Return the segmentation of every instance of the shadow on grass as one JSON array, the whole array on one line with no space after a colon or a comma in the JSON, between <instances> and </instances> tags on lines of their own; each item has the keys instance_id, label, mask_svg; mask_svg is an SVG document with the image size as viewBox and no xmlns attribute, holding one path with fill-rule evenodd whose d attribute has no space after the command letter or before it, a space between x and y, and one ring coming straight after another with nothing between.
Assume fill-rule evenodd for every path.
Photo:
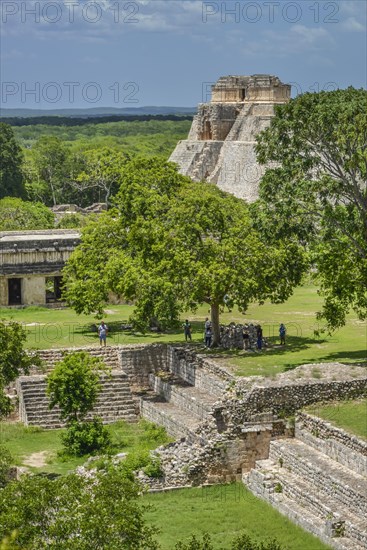
<instances>
[{"instance_id":1,"label":"shadow on grass","mask_svg":"<svg viewBox=\"0 0 367 550\"><path fill-rule=\"evenodd\" d=\"M150 340L158 340L164 337L172 336L172 340L166 341L166 343L177 343L178 340L182 339L182 342L185 342L183 328L179 327L162 331L152 331L142 332L131 330L126 330L121 327L129 325L128 320L120 320L118 321L107 322L109 333L109 337L113 340L115 344L123 343L128 337L130 342L132 339L136 338L136 340L141 342L142 339ZM98 340L98 330L99 322L95 323L90 323L83 325L82 324L74 328L74 333L83 336L87 343ZM199 322L192 322L192 335L200 334L204 337L204 330L203 323Z\"/></svg>"},{"instance_id":2,"label":"shadow on grass","mask_svg":"<svg viewBox=\"0 0 367 550\"><path fill-rule=\"evenodd\" d=\"M365 348L361 350L351 351L342 351L328 354L318 360L323 361L337 362L339 361L344 362L346 361L355 363L359 363L363 366L367 366L367 352Z\"/></svg>"},{"instance_id":3,"label":"shadow on grass","mask_svg":"<svg viewBox=\"0 0 367 550\"><path fill-rule=\"evenodd\" d=\"M223 357L223 355L234 356L247 356L252 357L257 354L258 355L266 354L268 356L281 356L290 353L295 353L312 347L313 345L325 343L327 341L323 339L308 338L306 337L295 337L289 336L287 339L287 344L284 346L276 343L278 339L270 337L271 338L266 338L270 345L262 350L253 349L248 351L240 350L214 350L219 357Z\"/></svg>"}]
</instances>

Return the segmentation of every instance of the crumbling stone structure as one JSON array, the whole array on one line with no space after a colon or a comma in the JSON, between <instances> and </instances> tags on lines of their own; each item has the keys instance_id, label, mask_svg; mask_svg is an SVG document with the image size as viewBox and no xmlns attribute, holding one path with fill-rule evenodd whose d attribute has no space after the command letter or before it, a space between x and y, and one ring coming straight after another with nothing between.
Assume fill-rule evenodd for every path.
<instances>
[{"instance_id":1,"label":"crumbling stone structure","mask_svg":"<svg viewBox=\"0 0 367 550\"><path fill-rule=\"evenodd\" d=\"M0 232L0 306L44 305L48 303L54 303L59 301L61 297L61 287L62 283L61 274L63 267L80 240L80 233L76 230L40 230L42 231Z\"/></svg>"},{"instance_id":2,"label":"crumbling stone structure","mask_svg":"<svg viewBox=\"0 0 367 550\"><path fill-rule=\"evenodd\" d=\"M163 475L161 479L149 478L141 471L138 477L154 491L189 486L206 485L240 480L255 494L269 502L285 515L338 550L364 550L367 546L367 443L315 417L299 412L300 408L310 404L366 396L367 376L365 367L334 364L305 365L271 378L259 377L237 378L211 358L196 353L192 346L154 345L123 346L83 348L105 360L112 370L112 377L103 381L103 392L95 408L106 423L122 418L134 423L140 415L163 426L177 440L154 451L161 461ZM44 376L21 377L17 384L21 418L24 422L51 428L60 426L57 411L48 411ZM63 350L48 350L41 353L49 369L62 357ZM319 376L312 376L317 367Z\"/></svg>"},{"instance_id":3,"label":"crumbling stone structure","mask_svg":"<svg viewBox=\"0 0 367 550\"><path fill-rule=\"evenodd\" d=\"M254 148L256 135L262 130L269 126L271 119L274 115L274 106L290 101L291 85L282 83L278 77L264 74L258 74L250 76L222 76L212 88L211 102L199 104L198 113L195 117L187 140L180 141L169 159L178 164L181 172L197 181L204 180L215 183L222 189L250 202L257 199L259 182L265 170L257 162Z\"/></svg>"}]
</instances>

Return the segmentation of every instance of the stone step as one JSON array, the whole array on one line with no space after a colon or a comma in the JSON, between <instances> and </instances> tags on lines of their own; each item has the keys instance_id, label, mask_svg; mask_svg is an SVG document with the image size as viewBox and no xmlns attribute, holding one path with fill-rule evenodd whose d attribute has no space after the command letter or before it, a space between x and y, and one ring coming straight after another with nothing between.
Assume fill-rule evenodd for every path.
<instances>
[{"instance_id":1,"label":"stone step","mask_svg":"<svg viewBox=\"0 0 367 550\"><path fill-rule=\"evenodd\" d=\"M173 375L167 381L154 375L149 375L149 381L150 385L154 392L163 397L165 401L173 404L184 412L186 412L200 420L207 418L210 414L214 405L217 401L217 398L210 394L191 385L185 381Z\"/></svg>"},{"instance_id":2,"label":"stone step","mask_svg":"<svg viewBox=\"0 0 367 550\"><path fill-rule=\"evenodd\" d=\"M362 516L367 514L367 479L357 474L314 449L309 447L302 442L296 439L281 440L271 441L269 455L270 459L288 469L296 475L313 480L314 487L347 506L355 513Z\"/></svg>"},{"instance_id":3,"label":"stone step","mask_svg":"<svg viewBox=\"0 0 367 550\"><path fill-rule=\"evenodd\" d=\"M97 402L101 401L105 401L107 399L120 399L122 400L132 398L132 393L126 389L116 388L115 391L112 387L106 391L102 388L101 392L97 398ZM24 400L29 403L36 402L50 401L46 393L41 391L27 394L21 394Z\"/></svg>"},{"instance_id":4,"label":"stone step","mask_svg":"<svg viewBox=\"0 0 367 550\"><path fill-rule=\"evenodd\" d=\"M43 420L45 421L39 420L32 422L31 426L39 427L45 429L57 429L64 428L66 425L58 420L49 420L51 421ZM102 419L103 424L112 424L120 420L130 423L134 423L138 421L137 415L129 415L119 416L113 415L107 418Z\"/></svg>"},{"instance_id":5,"label":"stone step","mask_svg":"<svg viewBox=\"0 0 367 550\"><path fill-rule=\"evenodd\" d=\"M299 525L304 529L314 534L327 544L338 550L365 550L366 546L359 543L356 539L345 536L341 537L331 537L331 533L327 526L327 520L317 515L310 509L300 505L298 501L288 497L284 492L278 492L274 491L277 482L272 473L267 469L266 473L262 471L261 467L266 461L261 460L258 468L252 470L243 476L243 481L255 495L267 501L280 512Z\"/></svg>"},{"instance_id":6,"label":"stone step","mask_svg":"<svg viewBox=\"0 0 367 550\"><path fill-rule=\"evenodd\" d=\"M182 410L172 403L161 401L159 401L159 397L151 400L141 399L140 408L141 415L148 420L164 427L169 435L176 438L187 438L194 441L196 439L194 431L200 423L200 420L196 417Z\"/></svg>"},{"instance_id":7,"label":"stone step","mask_svg":"<svg viewBox=\"0 0 367 550\"><path fill-rule=\"evenodd\" d=\"M361 439L325 421L311 415L301 413L296 420L295 427L295 432L296 438L333 459L359 474L367 477L367 441Z\"/></svg>"},{"instance_id":8,"label":"stone step","mask_svg":"<svg viewBox=\"0 0 367 550\"><path fill-rule=\"evenodd\" d=\"M321 490L314 487L312 479L306 479L294 474L287 469L282 467L270 460L264 460L256 462L256 469L259 470L267 476L266 483L270 491L274 491L275 487L281 488L283 495L293 501L325 522L333 518L345 522L345 538L354 540L356 544L362 544L367 549L367 519L364 517L359 517L351 512L349 508ZM271 481L268 476L272 477Z\"/></svg>"},{"instance_id":9,"label":"stone step","mask_svg":"<svg viewBox=\"0 0 367 550\"><path fill-rule=\"evenodd\" d=\"M102 415L103 417L110 412L116 413L117 412L127 412L131 413L135 412L136 408L134 403L126 404L121 405L119 404L110 407L106 406L102 407L95 407L92 411L92 415ZM36 409L36 408L29 411L27 409L27 418L28 422L35 419L39 417L45 417L49 418L52 417L59 418L59 411L55 411L42 408Z\"/></svg>"}]
</instances>

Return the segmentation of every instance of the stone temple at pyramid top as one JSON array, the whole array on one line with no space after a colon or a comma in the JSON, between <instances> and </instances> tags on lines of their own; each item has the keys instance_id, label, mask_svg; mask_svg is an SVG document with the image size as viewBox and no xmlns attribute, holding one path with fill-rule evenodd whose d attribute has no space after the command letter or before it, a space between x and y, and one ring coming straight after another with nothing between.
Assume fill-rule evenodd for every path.
<instances>
[{"instance_id":1,"label":"stone temple at pyramid top","mask_svg":"<svg viewBox=\"0 0 367 550\"><path fill-rule=\"evenodd\" d=\"M291 87L289 84L283 84L278 77L265 74L257 74L250 76L226 76L220 77L216 83L212 87L212 95L211 102L223 103L236 102L265 102L284 103L290 99Z\"/></svg>"},{"instance_id":2,"label":"stone temple at pyramid top","mask_svg":"<svg viewBox=\"0 0 367 550\"><path fill-rule=\"evenodd\" d=\"M274 105L287 103L291 95L291 86L281 82L278 77L266 74L256 74L249 76L222 76L212 87L211 100L207 103L200 103L187 140L179 141L169 160L178 164L180 172L189 176L196 181L204 180L216 184L222 189L250 202L257 200L260 180L266 169L257 163L255 148L257 134L269 126L274 113Z\"/></svg>"}]
</instances>

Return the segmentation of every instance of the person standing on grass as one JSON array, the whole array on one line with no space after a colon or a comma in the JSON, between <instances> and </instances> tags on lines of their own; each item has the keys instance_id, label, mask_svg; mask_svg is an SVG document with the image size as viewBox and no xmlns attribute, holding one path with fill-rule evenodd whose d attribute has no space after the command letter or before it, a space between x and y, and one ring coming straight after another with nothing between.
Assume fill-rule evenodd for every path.
<instances>
[{"instance_id":1,"label":"person standing on grass","mask_svg":"<svg viewBox=\"0 0 367 550\"><path fill-rule=\"evenodd\" d=\"M212 335L212 328L210 323L205 329L205 345L208 349L209 348L211 347Z\"/></svg>"},{"instance_id":2,"label":"person standing on grass","mask_svg":"<svg viewBox=\"0 0 367 550\"><path fill-rule=\"evenodd\" d=\"M98 328L98 333L100 341L100 345L101 347L103 342L104 346L105 348L106 346L106 340L108 333L108 326L103 322L105 321L101 321L101 323L99 327Z\"/></svg>"},{"instance_id":3,"label":"person standing on grass","mask_svg":"<svg viewBox=\"0 0 367 550\"><path fill-rule=\"evenodd\" d=\"M286 329L285 325L282 322L280 325L279 331L280 341L280 345L285 345Z\"/></svg>"},{"instance_id":4,"label":"person standing on grass","mask_svg":"<svg viewBox=\"0 0 367 550\"><path fill-rule=\"evenodd\" d=\"M185 320L185 322L183 326L184 329L185 341L192 340L191 333L191 325L188 320Z\"/></svg>"}]
</instances>

